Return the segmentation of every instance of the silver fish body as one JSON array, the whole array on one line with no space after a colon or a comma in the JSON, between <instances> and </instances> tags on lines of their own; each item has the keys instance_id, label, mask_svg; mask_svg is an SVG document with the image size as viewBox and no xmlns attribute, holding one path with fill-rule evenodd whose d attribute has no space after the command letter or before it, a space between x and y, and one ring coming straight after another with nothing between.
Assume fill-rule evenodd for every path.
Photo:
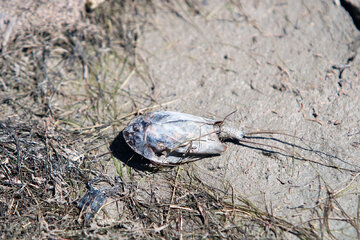
<instances>
[{"instance_id":1,"label":"silver fish body","mask_svg":"<svg viewBox=\"0 0 360 240\"><path fill-rule=\"evenodd\" d=\"M133 119L123 131L123 135L126 142L135 152L157 164L164 165L170 165L182 163L188 161L194 160L213 155L218 155L226 150L226 146L220 141L219 136L222 138L234 138L227 134L227 128L223 131L217 121L184 113L165 111L158 111L156 112L151 112ZM235 138L242 137L241 133L237 132ZM232 128L230 131L235 132Z\"/></svg>"}]
</instances>

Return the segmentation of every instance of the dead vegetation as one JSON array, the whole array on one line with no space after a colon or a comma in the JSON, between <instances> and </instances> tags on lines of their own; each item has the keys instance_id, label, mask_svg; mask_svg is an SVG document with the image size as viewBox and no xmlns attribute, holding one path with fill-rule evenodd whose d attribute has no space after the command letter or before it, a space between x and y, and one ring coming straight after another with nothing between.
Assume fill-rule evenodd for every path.
<instances>
[{"instance_id":1,"label":"dead vegetation","mask_svg":"<svg viewBox=\"0 0 360 240\"><path fill-rule=\"evenodd\" d=\"M15 30L13 22L22 15L2 15L2 28L0 95L1 108L0 113L0 238L48 238L52 239L107 238L181 239L185 238L238 239L279 238L320 239L323 230L311 222L305 226L297 226L285 220L273 216L271 211L262 211L246 199L235 197L230 186L226 189L218 189L208 185L196 177L187 165L153 172L136 171L108 154L110 145L130 116L160 104L152 97L154 84L141 57L135 54L137 39L148 19L156 10L151 1L118 1L108 0L89 13L83 5L74 19L62 18L42 27L34 20ZM96 220L87 221L84 212L78 208L78 203L85 194L89 183L100 188L106 186L108 201L99 213ZM134 74L143 80L143 86L139 87L139 92L128 92L125 86ZM329 196L328 203L324 205L327 218L331 214L333 197ZM60 13L66 13L67 8L59 8ZM34 5L41 6L40 1L33 0ZM116 171L108 173L109 166ZM188 2L189 9L196 9Z\"/></svg>"}]
</instances>

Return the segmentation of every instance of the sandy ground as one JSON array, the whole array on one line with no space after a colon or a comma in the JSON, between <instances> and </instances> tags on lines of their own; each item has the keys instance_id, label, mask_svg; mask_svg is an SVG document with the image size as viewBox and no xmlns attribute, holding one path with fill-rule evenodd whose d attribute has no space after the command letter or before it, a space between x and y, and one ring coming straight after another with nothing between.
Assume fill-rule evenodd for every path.
<instances>
[{"instance_id":1,"label":"sandy ground","mask_svg":"<svg viewBox=\"0 0 360 240\"><path fill-rule=\"evenodd\" d=\"M232 185L236 195L245 197L261 208L271 211L275 216L284 217L294 223L306 225L309 220L322 217L327 212L322 206L332 195L334 208L329 225L339 236L351 238L357 235L350 223L341 220L344 213L353 218L358 214L358 204L360 180L357 173L327 167L331 164L352 170L358 170L360 131L360 68L357 44L359 35L348 13L331 1L242 1L238 4L219 1L202 1L192 9L183 5L170 5L167 11L158 11L146 26L137 49L137 55L147 67L155 86L155 101L159 104L177 100L161 109L173 110L211 118L221 119L232 111L237 110L229 120L248 131L259 129L282 130L307 139L306 143L318 150L331 154L342 159L322 157L315 154L307 155L306 151L299 151L310 159L325 165L274 156L267 156L256 150L229 143L227 151L221 156L196 162L191 164L199 178L212 185L222 188ZM134 76L127 87L131 91L137 91L144 83ZM337 68L348 64L341 74ZM297 142L296 138L287 138L289 142Z\"/></svg>"},{"instance_id":2,"label":"sandy ground","mask_svg":"<svg viewBox=\"0 0 360 240\"><path fill-rule=\"evenodd\" d=\"M360 35L348 13L334 1L328 0L305 1L293 0L235 1L204 0L200 1L154 1L146 5L148 13L144 14L140 24L133 20L137 12L136 3L124 21L114 25L103 16L85 19L104 21L108 31L120 32L115 44L121 51L106 48L108 39L98 40L103 36L89 30L101 47L102 54L84 53L85 47L71 41L63 43L75 57L67 65L48 58L49 63L38 61L52 73L69 71L73 79L62 79L61 74L49 75L61 93L50 99L47 107L54 110L55 121L52 117L45 120L65 130L83 134L85 140L80 144L86 156L100 150L102 157L106 156L108 141L124 127L132 115L140 109L158 109L178 111L220 120L232 112L237 111L226 120L249 133L263 130L280 131L289 135L276 135L263 141L259 139L247 139L278 147L273 150L286 154L270 154L255 148L261 145L249 147L227 142L227 150L222 155L183 165L179 168L166 169L167 173L140 173L124 168L124 172L135 172L129 181L152 188L136 194L139 199L144 195L144 202L152 204L145 196L148 192L157 192L158 203L168 207L171 196L172 182L177 170L185 169L203 183L221 189L236 202L245 199L263 211L290 222L296 226L314 229L324 238L352 239L359 238L360 186L359 168L360 145ZM41 22L33 26L35 30L46 24L64 26L73 24L84 14L83 1L69 1L74 5L58 4L56 9L37 2L19 7L19 1L14 1L13 12L1 13L2 51L11 43L12 30L14 34L22 27L27 28L30 22ZM121 201L107 205L92 224L93 230L125 219L120 206L125 203ZM95 161L104 175L113 179L118 173L114 161L103 161L95 155ZM160 227L168 227L176 233L177 227L144 225L139 219L128 232L138 231L142 233ZM30 64L24 64L24 72L36 75L38 71L46 71ZM16 98L16 104L27 106L28 98ZM45 87L48 76L39 74L40 85ZM131 158L131 154L125 155L119 143L118 157ZM124 64L120 56L125 49L124 57L131 63ZM66 56L64 49L64 55L51 51L55 57ZM64 8L69 14L55 14ZM46 96L47 91L41 89L34 94L42 93ZM303 156L303 160L293 158L297 154ZM41 113L36 116L49 116L36 109ZM33 86L24 82L24 88ZM280 236L294 238L291 234ZM169 223L167 218L159 222ZM5 90L5 82L0 82ZM15 16L5 21L10 16Z\"/></svg>"}]
</instances>

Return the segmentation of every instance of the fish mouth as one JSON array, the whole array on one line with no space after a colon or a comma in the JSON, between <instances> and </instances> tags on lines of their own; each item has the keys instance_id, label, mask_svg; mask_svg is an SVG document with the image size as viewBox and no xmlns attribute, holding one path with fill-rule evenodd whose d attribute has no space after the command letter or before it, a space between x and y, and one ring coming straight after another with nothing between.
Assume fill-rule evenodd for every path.
<instances>
[{"instance_id":1,"label":"fish mouth","mask_svg":"<svg viewBox=\"0 0 360 240\"><path fill-rule=\"evenodd\" d=\"M134 136L135 132L131 129L125 128L123 131L123 136L127 144L132 147L135 145L135 140Z\"/></svg>"}]
</instances>

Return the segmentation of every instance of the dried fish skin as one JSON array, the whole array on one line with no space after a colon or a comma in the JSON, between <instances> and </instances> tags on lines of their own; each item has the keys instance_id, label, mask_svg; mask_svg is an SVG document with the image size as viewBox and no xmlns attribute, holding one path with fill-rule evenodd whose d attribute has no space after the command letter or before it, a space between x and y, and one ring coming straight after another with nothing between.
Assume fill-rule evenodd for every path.
<instances>
[{"instance_id":1,"label":"dried fish skin","mask_svg":"<svg viewBox=\"0 0 360 240\"><path fill-rule=\"evenodd\" d=\"M214 120L183 113L166 111L158 111L156 112L151 112L133 119L123 131L123 135L126 142L135 152L157 164L164 165L169 165L182 163L188 160L194 160L213 155L218 155L226 150L226 146L220 141L218 136L220 129Z\"/></svg>"}]
</instances>

